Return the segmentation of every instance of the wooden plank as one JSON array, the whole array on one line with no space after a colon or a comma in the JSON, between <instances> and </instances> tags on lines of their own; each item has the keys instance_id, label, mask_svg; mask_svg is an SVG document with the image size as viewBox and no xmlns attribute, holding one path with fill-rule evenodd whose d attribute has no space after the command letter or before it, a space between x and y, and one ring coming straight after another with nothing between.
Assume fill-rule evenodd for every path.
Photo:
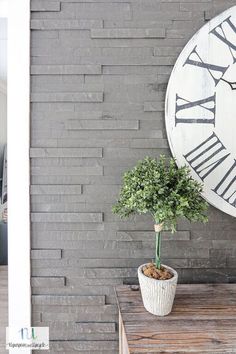
<instances>
[{"instance_id":1,"label":"wooden plank","mask_svg":"<svg viewBox=\"0 0 236 354\"><path fill-rule=\"evenodd\" d=\"M122 318L120 312L119 313L119 353L122 354L129 354L129 351L127 339L124 327Z\"/></svg>"},{"instance_id":2,"label":"wooden plank","mask_svg":"<svg viewBox=\"0 0 236 354\"><path fill-rule=\"evenodd\" d=\"M146 311L143 306L140 292L138 288L133 286L120 286L116 288L117 299L120 313L120 349L120 353L127 353L127 344L128 346L128 353L193 353L197 354L208 353L214 354L227 353L236 353L236 284L178 284L174 306L172 312L169 316L163 317L158 317L151 314Z\"/></svg>"}]
</instances>

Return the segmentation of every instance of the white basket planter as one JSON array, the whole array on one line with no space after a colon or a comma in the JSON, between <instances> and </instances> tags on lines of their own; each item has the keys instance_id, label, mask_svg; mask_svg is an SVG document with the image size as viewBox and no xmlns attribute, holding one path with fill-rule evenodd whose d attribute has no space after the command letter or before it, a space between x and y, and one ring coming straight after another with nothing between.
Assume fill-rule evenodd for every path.
<instances>
[{"instance_id":1,"label":"white basket planter","mask_svg":"<svg viewBox=\"0 0 236 354\"><path fill-rule=\"evenodd\" d=\"M138 268L138 275L141 292L143 303L146 310L151 313L158 316L166 316L171 312L175 296L178 277L178 273L172 268L165 265L162 266L169 270L174 276L170 279L166 280L158 280L148 277L143 274L142 270L145 265L145 263Z\"/></svg>"}]
</instances>

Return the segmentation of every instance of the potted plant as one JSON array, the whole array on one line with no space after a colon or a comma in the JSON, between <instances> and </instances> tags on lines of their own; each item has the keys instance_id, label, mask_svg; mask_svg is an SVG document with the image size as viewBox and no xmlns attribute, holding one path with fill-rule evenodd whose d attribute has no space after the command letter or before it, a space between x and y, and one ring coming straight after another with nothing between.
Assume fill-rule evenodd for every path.
<instances>
[{"instance_id":1,"label":"potted plant","mask_svg":"<svg viewBox=\"0 0 236 354\"><path fill-rule=\"evenodd\" d=\"M174 158L168 159L164 156L160 156L159 160L147 157L138 163L133 169L126 172L123 177L123 183L117 203L113 207L113 213L117 214L121 217L127 217L133 214L150 214L154 221L154 228L156 235L155 261L153 262L141 265L138 269L138 275L144 306L150 313L161 316L165 316L171 312L175 294L178 276L177 272L172 268L161 263L161 234L162 230L168 230L175 231L178 218L184 217L191 221L199 221L206 222L208 217L204 214L209 205L201 198L202 185L193 179L187 166L178 168Z\"/></svg>"}]
</instances>

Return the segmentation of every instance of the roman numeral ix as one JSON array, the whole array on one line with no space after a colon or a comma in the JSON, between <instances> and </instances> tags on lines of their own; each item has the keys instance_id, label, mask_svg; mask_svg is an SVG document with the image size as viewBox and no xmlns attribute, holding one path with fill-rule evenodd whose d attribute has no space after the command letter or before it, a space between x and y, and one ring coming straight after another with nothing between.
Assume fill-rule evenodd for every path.
<instances>
[{"instance_id":1,"label":"roman numeral ix","mask_svg":"<svg viewBox=\"0 0 236 354\"><path fill-rule=\"evenodd\" d=\"M192 102L179 96L180 95L176 94L176 104L175 121L175 125L182 123L200 123L211 124L215 125L215 120L216 98L216 92L214 95L209 97Z\"/></svg>"},{"instance_id":2,"label":"roman numeral ix","mask_svg":"<svg viewBox=\"0 0 236 354\"><path fill-rule=\"evenodd\" d=\"M218 167L230 154L225 152L226 149L215 133L212 134L212 135L192 150L183 156L192 168L198 175L202 181Z\"/></svg>"}]
</instances>

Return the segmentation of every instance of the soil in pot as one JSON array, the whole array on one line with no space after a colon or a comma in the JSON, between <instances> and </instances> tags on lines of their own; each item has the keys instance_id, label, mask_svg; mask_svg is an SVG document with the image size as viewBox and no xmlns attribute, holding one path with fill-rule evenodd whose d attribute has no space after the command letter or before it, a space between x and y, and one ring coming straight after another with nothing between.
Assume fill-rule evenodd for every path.
<instances>
[{"instance_id":1,"label":"soil in pot","mask_svg":"<svg viewBox=\"0 0 236 354\"><path fill-rule=\"evenodd\" d=\"M168 270L162 266L161 265L161 269L156 268L156 267L155 263L149 263L145 265L142 270L144 275L150 278L156 279L159 280L167 280L172 278L173 276L173 274Z\"/></svg>"}]
</instances>

